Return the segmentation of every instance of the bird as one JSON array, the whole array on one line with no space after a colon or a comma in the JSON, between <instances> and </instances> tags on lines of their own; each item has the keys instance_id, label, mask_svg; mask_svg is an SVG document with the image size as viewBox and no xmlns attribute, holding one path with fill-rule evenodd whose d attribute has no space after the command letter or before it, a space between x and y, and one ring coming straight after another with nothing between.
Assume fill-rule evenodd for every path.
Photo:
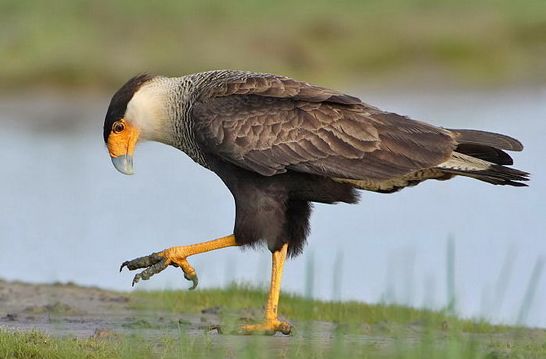
<instances>
[{"instance_id":1,"label":"bird","mask_svg":"<svg viewBox=\"0 0 546 359\"><path fill-rule=\"evenodd\" d=\"M197 273L188 261L189 256L232 246L245 247L267 246L272 256L271 278L263 321L241 326L243 334L290 334L293 325L277 316L284 261L301 253L308 237L313 203L358 203L360 190L384 193L393 193L431 179L444 181L457 176L467 177L491 184L523 187L529 179L529 173L510 167L514 160L504 151L523 151L523 144L507 135L471 129L449 129L436 126L375 107L354 96L280 75L234 70L215 70L175 77L147 74L140 74L127 81L112 97L104 121L103 138L114 166L122 174L133 175L133 157L137 144L144 141L156 141L183 151L195 162L215 173L234 196L235 208L234 230L231 234L201 243L175 246L144 256L123 262L120 269L143 270L134 276L133 285L141 280L146 280L170 266L179 267L195 289L198 283Z\"/></svg>"}]
</instances>

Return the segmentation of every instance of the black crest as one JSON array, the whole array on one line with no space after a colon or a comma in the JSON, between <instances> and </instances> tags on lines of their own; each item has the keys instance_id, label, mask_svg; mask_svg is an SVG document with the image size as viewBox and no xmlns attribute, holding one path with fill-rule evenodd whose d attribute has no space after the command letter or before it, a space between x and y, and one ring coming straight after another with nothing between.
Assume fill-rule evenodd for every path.
<instances>
[{"instance_id":1,"label":"black crest","mask_svg":"<svg viewBox=\"0 0 546 359\"><path fill-rule=\"evenodd\" d=\"M128 102L130 101L136 91L145 83L153 78L155 76L148 74L141 74L132 78L123 85L113 96L109 105L105 119L103 136L106 143L114 122L122 118L125 114Z\"/></svg>"}]
</instances>

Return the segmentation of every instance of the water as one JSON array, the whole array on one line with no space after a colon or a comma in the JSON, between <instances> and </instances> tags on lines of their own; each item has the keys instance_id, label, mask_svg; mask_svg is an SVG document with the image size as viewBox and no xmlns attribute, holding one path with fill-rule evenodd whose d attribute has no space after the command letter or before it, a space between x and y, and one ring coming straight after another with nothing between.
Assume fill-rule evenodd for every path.
<instances>
[{"instance_id":1,"label":"water","mask_svg":"<svg viewBox=\"0 0 546 359\"><path fill-rule=\"evenodd\" d=\"M447 239L453 239L453 288L456 311L463 316L482 317L498 322L515 323L519 317L526 325L546 327L546 274L535 271L535 283L527 290L537 261L546 258L546 174L544 156L546 152L546 90L537 88L464 93L427 91L395 94L361 91L362 98L378 106L447 127L468 127L508 133L526 144L526 152L514 154L517 167L532 172L531 188L497 187L462 178L444 182L430 181L391 196L364 192L360 205L316 205L312 221L312 232L304 255L287 263L283 289L325 299L355 299L370 302L386 301L441 309L448 304ZM3 168L0 180L0 278L35 282L67 281L129 291L132 274L117 272L120 262L171 246L207 240L232 232L234 212L232 197L215 175L196 165L181 152L159 144L146 143L136 151L134 177L123 176L113 169L102 141L102 122L108 99L94 96L26 95L0 100L0 155ZM231 248L190 258L199 274L201 287L221 286L234 280L266 285L269 277L270 255L266 250L254 251ZM179 288L190 287L179 270L172 268L137 286L141 288ZM305 275L306 267L314 269L312 275ZM524 311L520 309L524 299L528 304Z\"/></svg>"}]
</instances>

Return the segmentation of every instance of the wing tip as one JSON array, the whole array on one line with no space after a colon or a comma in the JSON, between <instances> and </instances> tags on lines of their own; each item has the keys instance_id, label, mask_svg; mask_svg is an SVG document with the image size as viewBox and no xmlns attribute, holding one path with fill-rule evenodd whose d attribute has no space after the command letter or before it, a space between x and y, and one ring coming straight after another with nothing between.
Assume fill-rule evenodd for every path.
<instances>
[{"instance_id":1,"label":"wing tip","mask_svg":"<svg viewBox=\"0 0 546 359\"><path fill-rule=\"evenodd\" d=\"M524 149L524 145L519 140L507 135L487 131L467 129L449 129L447 130L453 133L456 140L461 144L468 144L485 145L504 150L520 152Z\"/></svg>"}]
</instances>

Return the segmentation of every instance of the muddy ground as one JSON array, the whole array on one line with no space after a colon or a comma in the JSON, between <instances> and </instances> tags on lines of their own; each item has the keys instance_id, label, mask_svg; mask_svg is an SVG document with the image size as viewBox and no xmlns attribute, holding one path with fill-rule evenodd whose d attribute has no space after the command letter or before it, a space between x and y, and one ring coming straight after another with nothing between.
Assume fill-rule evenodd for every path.
<instances>
[{"instance_id":1,"label":"muddy ground","mask_svg":"<svg viewBox=\"0 0 546 359\"><path fill-rule=\"evenodd\" d=\"M179 335L180 326L184 328L185 332L192 334L207 332L215 332L214 328L220 321L217 314L218 308L204 309L202 314L178 314L174 316L172 312L167 313L158 310L146 311L131 309L129 294L110 291L92 287L83 287L72 284L32 284L17 282L11 282L0 280L0 328L19 330L38 330L53 336L64 336L68 335L82 338L86 337L133 333L137 331L148 336L162 336L166 334Z\"/></svg>"},{"instance_id":2,"label":"muddy ground","mask_svg":"<svg viewBox=\"0 0 546 359\"><path fill-rule=\"evenodd\" d=\"M104 338L135 334L148 340L156 342L167 337L178 338L181 334L202 337L206 332L214 346L230 348L241 348L248 344L251 337L238 335L236 331L220 324L229 316L238 325L246 321L259 321L262 315L262 308L250 309L244 312L232 313L223 313L220 307L205 308L199 314L166 312L151 308L144 310L131 309L136 300L130 294L110 291L91 287L82 287L72 284L32 284L17 282L0 281L0 329L31 331L38 330L52 336L73 336L81 338ZM311 326L301 323L290 321L296 328L292 336L287 336L277 333L274 339L263 342L265 346L272 350L298 345L294 337L298 338L315 347L330 349L334 344L335 333L339 326L330 322L312 322ZM370 326L366 324L364 330L358 333L344 333L344 344L355 343L372 346L377 349L390 349L397 339L391 335L395 329L392 324L379 324ZM405 342L416 342L420 339L421 328L417 325L403 327Z\"/></svg>"},{"instance_id":3,"label":"muddy ground","mask_svg":"<svg viewBox=\"0 0 546 359\"><path fill-rule=\"evenodd\" d=\"M213 342L223 346L234 347L245 345L248 336L232 335L236 332L219 324L227 318L220 307L205 308L199 314L167 312L153 309L139 310L131 309L135 299L127 293L116 292L90 287L83 287L72 284L32 284L0 280L0 329L31 331L38 330L52 336L73 336L81 338L97 338L135 334L151 340L168 337L178 338L183 330L184 335L203 336L206 332ZM306 331L305 339L319 346L330 347L333 341L333 334L337 326L329 322L313 322L312 331ZM379 334L384 331L378 326L370 329L375 334L348 335L345 339L349 342L369 343L377 347L389 346L395 340ZM250 320L259 320L262 315L262 308L255 308L242 313L229 313L237 324ZM267 344L276 345L283 341L285 345L292 345L290 337L278 333L273 342ZM300 330L305 324L291 321ZM409 332L415 333L417 329L409 328ZM301 330L293 336L301 337Z\"/></svg>"},{"instance_id":4,"label":"muddy ground","mask_svg":"<svg viewBox=\"0 0 546 359\"><path fill-rule=\"evenodd\" d=\"M82 287L72 284L32 284L17 282L0 281L0 329L29 331L38 330L52 336L73 336L81 338L98 338L136 334L151 340L169 337L178 338L183 330L184 335L200 336L208 332L212 344L230 348L242 347L248 343L248 337L222 334L233 334L221 327L220 334L216 327L227 318L220 307L205 308L198 314L166 312L152 308L136 310L134 304L137 299L128 293L115 292L91 287ZM402 336L405 343L418 343L427 329L420 322L410 324L380 323L372 325L364 324L357 332L343 333L343 344L357 343L371 346L379 350L392 349ZM296 329L295 334L291 337L276 334L275 340L267 341L265 345L277 349L281 346L293 346L297 342L290 339L296 336L308 343L326 349L334 345L336 331L340 328L339 324L328 322L312 322L312 330L302 330L308 323L292 322ZM546 331L542 329L525 329L521 328L513 331L502 331L498 333L472 334L486 349L492 345L511 345L516 338L525 338L525 343L546 343ZM239 324L246 319L259 320L261 316L261 308L256 308L243 313L231 313L232 318ZM449 340L449 328L436 328L434 336L438 345L446 345Z\"/></svg>"},{"instance_id":5,"label":"muddy ground","mask_svg":"<svg viewBox=\"0 0 546 359\"><path fill-rule=\"evenodd\" d=\"M140 331L149 331L151 335L165 335L165 329L177 329L180 323L184 324L189 331L195 330L202 332L203 321L215 320L208 314L201 315L183 314L173 318L171 313L133 311L129 304L130 300L129 295L90 287L82 287L71 284L29 284L25 283L0 281L0 327L5 328L23 330L38 330L54 336L60 336L69 335L79 337L89 337L99 335L109 335L113 333L123 334L133 332L136 328Z\"/></svg>"}]
</instances>

